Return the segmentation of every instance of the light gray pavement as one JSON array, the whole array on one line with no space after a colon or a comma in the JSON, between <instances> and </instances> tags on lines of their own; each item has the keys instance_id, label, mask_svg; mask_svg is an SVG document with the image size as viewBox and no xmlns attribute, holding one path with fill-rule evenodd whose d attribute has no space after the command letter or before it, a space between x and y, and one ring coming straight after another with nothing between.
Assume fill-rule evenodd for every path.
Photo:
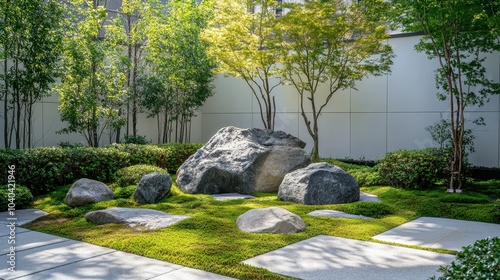
<instances>
[{"instance_id":1,"label":"light gray pavement","mask_svg":"<svg viewBox=\"0 0 500 280\"><path fill-rule=\"evenodd\" d=\"M471 245L477 240L483 239L487 237L491 237L500 236L500 224L496 224L468 221L439 218L426 217L422 217L375 236L374 239L383 241L392 242L408 245L413 245L434 248L439 248L460 251L463 246Z\"/></svg>"},{"instance_id":2,"label":"light gray pavement","mask_svg":"<svg viewBox=\"0 0 500 280\"><path fill-rule=\"evenodd\" d=\"M0 212L0 279L45 280L102 280L126 279L135 280L145 279L164 280L230 280L231 278L166 262L157 260L77 241L25 229L16 226L15 234L11 234L11 230L8 225L13 220L7 220L8 215ZM15 210L19 221L26 223L44 214L34 210L29 211L21 210ZM10 265L7 261L11 258L10 246L15 246L15 272L9 271ZM10 236L15 236L15 244L8 244Z\"/></svg>"},{"instance_id":3,"label":"light gray pavement","mask_svg":"<svg viewBox=\"0 0 500 280\"><path fill-rule=\"evenodd\" d=\"M447 265L455 259L454 255L443 254L420 250L337 237L320 235L244 261L244 263L254 266L265 268L275 273L297 278L311 280L357 280L361 279L388 280L400 280L427 279L432 276L439 275L438 269L442 265Z\"/></svg>"},{"instance_id":4,"label":"light gray pavement","mask_svg":"<svg viewBox=\"0 0 500 280\"><path fill-rule=\"evenodd\" d=\"M231 200L244 199L248 199L257 198L254 196L245 194L233 193L224 193L220 194L214 194L210 196L216 200L222 201Z\"/></svg>"}]
</instances>

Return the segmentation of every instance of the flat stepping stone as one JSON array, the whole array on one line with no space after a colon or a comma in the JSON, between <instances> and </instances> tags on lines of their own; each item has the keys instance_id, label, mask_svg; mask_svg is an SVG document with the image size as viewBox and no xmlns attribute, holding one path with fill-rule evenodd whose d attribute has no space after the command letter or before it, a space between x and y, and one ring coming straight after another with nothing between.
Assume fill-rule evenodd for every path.
<instances>
[{"instance_id":1,"label":"flat stepping stone","mask_svg":"<svg viewBox=\"0 0 500 280\"><path fill-rule=\"evenodd\" d=\"M11 222L16 222L16 226L21 226L25 224L29 223L39 218L44 216L49 215L49 213L36 209L24 209L20 210L15 210L13 211L14 215L10 215L10 211L0 212L0 224L8 224Z\"/></svg>"},{"instance_id":2,"label":"flat stepping stone","mask_svg":"<svg viewBox=\"0 0 500 280\"><path fill-rule=\"evenodd\" d=\"M156 229L165 228L182 220L189 218L189 216L173 215L160 211L150 209L136 208L119 208L118 207L104 210L100 210L88 213L85 216L86 220L98 224L114 223L121 224L125 224L131 227L136 227L138 226L147 228L152 230Z\"/></svg>"},{"instance_id":3,"label":"flat stepping stone","mask_svg":"<svg viewBox=\"0 0 500 280\"><path fill-rule=\"evenodd\" d=\"M461 251L462 247L472 245L475 241L489 237L500 237L500 224L496 224L479 222L429 217L421 217L380 234L373 237L374 239L388 242L392 242L402 244Z\"/></svg>"},{"instance_id":4,"label":"flat stepping stone","mask_svg":"<svg viewBox=\"0 0 500 280\"><path fill-rule=\"evenodd\" d=\"M373 219L373 218L361 215L357 215L345 213L345 212L333 210L316 210L309 213L308 214L308 215L313 216L324 216L338 218L342 218L359 219L368 220Z\"/></svg>"},{"instance_id":5,"label":"flat stepping stone","mask_svg":"<svg viewBox=\"0 0 500 280\"><path fill-rule=\"evenodd\" d=\"M364 202L382 202L378 197L377 195L361 192L360 193L360 197L359 201Z\"/></svg>"},{"instance_id":6,"label":"flat stepping stone","mask_svg":"<svg viewBox=\"0 0 500 280\"><path fill-rule=\"evenodd\" d=\"M350 280L369 279L394 279L419 280L441 275L438 271L440 266L448 265L455 259L454 255L446 254L363 241L323 235L319 235L264 254L247 260L242 263L267 269L272 272L299 279L317 280L334 279Z\"/></svg>"},{"instance_id":7,"label":"flat stepping stone","mask_svg":"<svg viewBox=\"0 0 500 280\"><path fill-rule=\"evenodd\" d=\"M257 198L254 196L245 194L233 193L223 193L221 194L214 194L210 196L216 200L223 201L228 200L247 199Z\"/></svg>"}]
</instances>

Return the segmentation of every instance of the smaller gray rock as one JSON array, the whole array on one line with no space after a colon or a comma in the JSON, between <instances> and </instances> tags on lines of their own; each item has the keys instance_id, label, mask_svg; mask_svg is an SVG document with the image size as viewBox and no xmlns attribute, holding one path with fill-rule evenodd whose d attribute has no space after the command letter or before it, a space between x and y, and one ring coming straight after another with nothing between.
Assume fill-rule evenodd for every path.
<instances>
[{"instance_id":1,"label":"smaller gray rock","mask_svg":"<svg viewBox=\"0 0 500 280\"><path fill-rule=\"evenodd\" d=\"M255 233L296 233L305 230L306 226L305 222L297 215L288 211L288 210L278 207L271 207L267 208L255 209L250 210L238 217L236 222L239 229L246 232Z\"/></svg>"},{"instance_id":2,"label":"smaller gray rock","mask_svg":"<svg viewBox=\"0 0 500 280\"><path fill-rule=\"evenodd\" d=\"M96 202L109 200L113 199L114 195L113 191L106 185L102 182L85 178L82 178L75 182L69 190L67 194L65 199L65 203L69 206L74 207Z\"/></svg>"},{"instance_id":3,"label":"smaller gray rock","mask_svg":"<svg viewBox=\"0 0 500 280\"><path fill-rule=\"evenodd\" d=\"M360 197L360 192L359 185L355 178L340 168L331 164L322 162L324 163L315 163L287 174L284 179L279 188L278 199L285 201L289 201L297 203L313 205L332 204L338 204L354 202L358 201Z\"/></svg>"},{"instance_id":4,"label":"smaller gray rock","mask_svg":"<svg viewBox=\"0 0 500 280\"><path fill-rule=\"evenodd\" d=\"M355 215L346 213L341 211L331 210L316 210L309 213L308 214L308 215L313 216L324 216L338 218L343 218L358 219L369 220L374 218L364 216L362 215Z\"/></svg>"},{"instance_id":5,"label":"smaller gray rock","mask_svg":"<svg viewBox=\"0 0 500 280\"><path fill-rule=\"evenodd\" d=\"M188 216L172 215L167 213L151 209L133 208L121 208L117 207L104 210L100 210L87 213L85 217L88 222L99 224L105 224L109 223L124 224L134 227L141 226L152 230L167 227L180 221L191 217Z\"/></svg>"},{"instance_id":6,"label":"smaller gray rock","mask_svg":"<svg viewBox=\"0 0 500 280\"><path fill-rule=\"evenodd\" d=\"M153 204L158 202L169 195L172 184L172 178L167 174L162 174L158 172L148 174L142 177L134 193L134 199L138 202L144 204Z\"/></svg>"}]
</instances>

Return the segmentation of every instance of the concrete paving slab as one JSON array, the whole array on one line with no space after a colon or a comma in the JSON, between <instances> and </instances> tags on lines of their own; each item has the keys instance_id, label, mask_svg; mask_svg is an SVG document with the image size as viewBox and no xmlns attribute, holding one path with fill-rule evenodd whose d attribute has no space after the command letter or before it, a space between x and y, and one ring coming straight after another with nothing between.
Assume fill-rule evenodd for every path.
<instances>
[{"instance_id":1,"label":"concrete paving slab","mask_svg":"<svg viewBox=\"0 0 500 280\"><path fill-rule=\"evenodd\" d=\"M15 257L16 264L14 273L6 269L0 269L0 279L11 279L39 272L75 262L81 261L90 258L114 252L114 250L85 243L71 240L16 252ZM7 266L7 254L0 257L0 263Z\"/></svg>"},{"instance_id":2,"label":"concrete paving slab","mask_svg":"<svg viewBox=\"0 0 500 280\"><path fill-rule=\"evenodd\" d=\"M477 222L458 220L440 218L422 217L375 236L374 239L388 242L392 242L409 245L414 245L433 248L440 248L458 251L462 250L463 246L472 245L475 241L489 237L500 236L500 224L496 224Z\"/></svg>"},{"instance_id":3,"label":"concrete paving slab","mask_svg":"<svg viewBox=\"0 0 500 280\"><path fill-rule=\"evenodd\" d=\"M16 233L13 240L14 240L15 244L8 244L9 239L5 237L0 237L0 255L6 254L10 252L10 246L15 246L16 251L20 251L34 248L67 241L71 241L68 239L43 233L28 230Z\"/></svg>"},{"instance_id":4,"label":"concrete paving slab","mask_svg":"<svg viewBox=\"0 0 500 280\"><path fill-rule=\"evenodd\" d=\"M33 221L48 214L48 213L41 210L35 209L23 209L19 210L12 211L15 215L11 216L9 211L1 212L0 213L0 224L8 224L12 221L16 221L16 225L21 226L28 223Z\"/></svg>"},{"instance_id":5,"label":"concrete paving slab","mask_svg":"<svg viewBox=\"0 0 500 280\"><path fill-rule=\"evenodd\" d=\"M320 235L285 247L244 261L245 264L265 268L273 272L292 277L310 280L351 280L368 279L401 280L426 279L432 276L441 274L437 271L441 265L449 265L456 257L452 255L443 254L370 242Z\"/></svg>"},{"instance_id":6,"label":"concrete paving slab","mask_svg":"<svg viewBox=\"0 0 500 280\"><path fill-rule=\"evenodd\" d=\"M257 198L254 196L245 194L233 193L224 193L222 194L214 194L210 196L216 200L223 201L228 200L247 199Z\"/></svg>"},{"instance_id":7,"label":"concrete paving slab","mask_svg":"<svg viewBox=\"0 0 500 280\"><path fill-rule=\"evenodd\" d=\"M182 266L153 259L118 251L115 251L110 253L90 258L85 259L81 261L70 263L66 265L57 267L19 278L25 280L34 280L59 279L70 280L93 279L112 279L129 280L148 279L183 268Z\"/></svg>"},{"instance_id":8,"label":"concrete paving slab","mask_svg":"<svg viewBox=\"0 0 500 280\"><path fill-rule=\"evenodd\" d=\"M234 280L236 279L212 273L206 272L201 270L185 267L154 278L148 280Z\"/></svg>"},{"instance_id":9,"label":"concrete paving slab","mask_svg":"<svg viewBox=\"0 0 500 280\"><path fill-rule=\"evenodd\" d=\"M360 193L360 200L358 201L365 202L382 202L378 197L377 195L361 192Z\"/></svg>"},{"instance_id":10,"label":"concrete paving slab","mask_svg":"<svg viewBox=\"0 0 500 280\"><path fill-rule=\"evenodd\" d=\"M309 213L308 214L308 215L313 216L323 216L337 218L342 218L359 219L368 220L373 219L373 218L361 215L355 215L346 213L341 211L331 210L316 210Z\"/></svg>"}]
</instances>

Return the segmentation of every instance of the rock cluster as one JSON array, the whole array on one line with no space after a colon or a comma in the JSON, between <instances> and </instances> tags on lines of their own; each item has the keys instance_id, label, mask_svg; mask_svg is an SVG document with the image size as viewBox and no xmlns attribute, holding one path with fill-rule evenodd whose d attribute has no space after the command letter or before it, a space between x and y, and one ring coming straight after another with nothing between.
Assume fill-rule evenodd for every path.
<instances>
[{"instance_id":1,"label":"rock cluster","mask_svg":"<svg viewBox=\"0 0 500 280\"><path fill-rule=\"evenodd\" d=\"M232 127L225 127L220 130L200 149L178 168L176 183L181 190L187 193L203 193L207 194L232 193L251 194L255 192L277 192L280 184L286 174L294 170L307 166L310 161L308 154L303 148L306 144L296 137L281 131L275 131L255 128L247 129Z\"/></svg>"}]
</instances>

